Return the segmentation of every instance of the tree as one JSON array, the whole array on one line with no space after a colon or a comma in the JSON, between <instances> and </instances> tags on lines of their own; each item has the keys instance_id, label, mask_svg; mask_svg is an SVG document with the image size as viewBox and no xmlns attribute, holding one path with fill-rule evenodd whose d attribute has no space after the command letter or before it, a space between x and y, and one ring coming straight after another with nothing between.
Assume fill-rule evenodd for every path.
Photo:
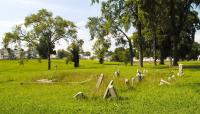
<instances>
[{"instance_id":1,"label":"tree","mask_svg":"<svg viewBox=\"0 0 200 114\"><path fill-rule=\"evenodd\" d=\"M45 9L43 9L38 11L38 13L34 14L33 14L25 18L25 26L33 29L32 30L28 35L31 36L36 36L35 39L40 40L44 40L45 43L46 41L47 46L48 64L48 70L52 69L51 68L51 57L50 57L52 50L52 48L58 40L63 39L67 40L70 38L74 38L78 37L76 35L77 33L75 24L73 22L66 20L61 17L57 16L58 17L53 17L53 14Z\"/></svg>"},{"instance_id":2,"label":"tree","mask_svg":"<svg viewBox=\"0 0 200 114\"><path fill-rule=\"evenodd\" d=\"M48 47L48 44L47 43L45 38L41 38L40 37L39 42L40 43L36 44L36 50L37 50L40 57L40 58L47 59L48 57L48 49L49 47L50 51L50 54L54 54L57 52L54 51L55 45L52 45L52 44Z\"/></svg>"},{"instance_id":3,"label":"tree","mask_svg":"<svg viewBox=\"0 0 200 114\"><path fill-rule=\"evenodd\" d=\"M108 48L109 49L111 44L109 40L103 39L97 39L94 45L93 46L94 53L97 57L99 59L99 63L102 64L104 63L104 59L107 52L108 52Z\"/></svg>"},{"instance_id":4,"label":"tree","mask_svg":"<svg viewBox=\"0 0 200 114\"><path fill-rule=\"evenodd\" d=\"M67 57L67 52L66 51L62 49L63 50L58 50L57 53L57 58L61 59L65 57Z\"/></svg>"},{"instance_id":5,"label":"tree","mask_svg":"<svg viewBox=\"0 0 200 114\"><path fill-rule=\"evenodd\" d=\"M91 39L92 40L96 40L94 46L93 44L93 49L99 60L99 63L102 64L103 64L105 55L107 54L105 53L109 51L108 50L111 44L109 39L105 39L108 37L109 33L106 29L104 25L106 24L102 17L98 18L100 17L90 17L88 22L86 26L86 28L88 28L90 33Z\"/></svg>"},{"instance_id":6,"label":"tree","mask_svg":"<svg viewBox=\"0 0 200 114\"><path fill-rule=\"evenodd\" d=\"M80 55L79 55L81 51L82 53L82 46L84 42L82 39L73 39L71 44L68 48L69 51L71 52L74 64L74 67L79 67L79 63Z\"/></svg>"}]
</instances>

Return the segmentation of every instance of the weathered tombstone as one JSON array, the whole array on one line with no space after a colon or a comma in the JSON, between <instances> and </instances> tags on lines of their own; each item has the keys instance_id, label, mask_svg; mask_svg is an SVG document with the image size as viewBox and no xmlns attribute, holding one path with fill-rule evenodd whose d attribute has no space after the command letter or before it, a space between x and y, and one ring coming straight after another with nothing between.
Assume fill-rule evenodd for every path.
<instances>
[{"instance_id":1,"label":"weathered tombstone","mask_svg":"<svg viewBox=\"0 0 200 114\"><path fill-rule=\"evenodd\" d=\"M84 92L78 92L77 94L72 97L78 100L86 99L87 97L82 93Z\"/></svg>"},{"instance_id":2,"label":"weathered tombstone","mask_svg":"<svg viewBox=\"0 0 200 114\"><path fill-rule=\"evenodd\" d=\"M159 83L160 86L165 84L168 85L172 85L170 83L162 79L160 81L160 85Z\"/></svg>"},{"instance_id":3,"label":"weathered tombstone","mask_svg":"<svg viewBox=\"0 0 200 114\"><path fill-rule=\"evenodd\" d=\"M103 80L104 76L103 72L99 77L97 82L96 86L97 90L100 86Z\"/></svg>"},{"instance_id":4,"label":"weathered tombstone","mask_svg":"<svg viewBox=\"0 0 200 114\"><path fill-rule=\"evenodd\" d=\"M113 85L110 85L109 87L109 91L112 98L114 98L118 97L116 90Z\"/></svg>"},{"instance_id":5,"label":"weathered tombstone","mask_svg":"<svg viewBox=\"0 0 200 114\"><path fill-rule=\"evenodd\" d=\"M116 72L115 70L115 73L114 73L116 77L119 77L120 75L120 71L119 68Z\"/></svg>"},{"instance_id":6,"label":"weathered tombstone","mask_svg":"<svg viewBox=\"0 0 200 114\"><path fill-rule=\"evenodd\" d=\"M37 82L42 83L52 83L53 81L52 80L44 79L39 79L41 80L37 80Z\"/></svg>"},{"instance_id":7,"label":"weathered tombstone","mask_svg":"<svg viewBox=\"0 0 200 114\"><path fill-rule=\"evenodd\" d=\"M116 97L117 95L117 93L113 85L113 81L112 79L108 85L103 97L105 99L111 97Z\"/></svg>"},{"instance_id":8,"label":"weathered tombstone","mask_svg":"<svg viewBox=\"0 0 200 114\"><path fill-rule=\"evenodd\" d=\"M139 81L140 83L143 79L142 73L138 70L137 69L137 74L136 75L138 83Z\"/></svg>"},{"instance_id":9,"label":"weathered tombstone","mask_svg":"<svg viewBox=\"0 0 200 114\"><path fill-rule=\"evenodd\" d=\"M128 88L130 86L129 81L129 79L125 79L125 83Z\"/></svg>"},{"instance_id":10,"label":"weathered tombstone","mask_svg":"<svg viewBox=\"0 0 200 114\"><path fill-rule=\"evenodd\" d=\"M183 65L181 64L179 64L179 71L177 75L179 76L183 76L184 75L183 70Z\"/></svg>"}]
</instances>

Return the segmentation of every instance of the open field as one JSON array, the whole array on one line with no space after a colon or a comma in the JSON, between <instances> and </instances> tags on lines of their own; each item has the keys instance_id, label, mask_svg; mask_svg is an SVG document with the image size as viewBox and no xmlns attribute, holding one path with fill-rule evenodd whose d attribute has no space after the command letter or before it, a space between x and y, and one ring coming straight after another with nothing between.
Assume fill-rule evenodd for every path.
<instances>
[{"instance_id":1,"label":"open field","mask_svg":"<svg viewBox=\"0 0 200 114\"><path fill-rule=\"evenodd\" d=\"M103 114L108 113L114 114L118 113L125 114L129 113L132 114L194 114L200 114L200 62L181 62L184 66L184 77L177 77L175 82L174 80L171 86L160 86L158 85L161 78L165 79L169 76L171 72L178 73L178 67L170 68L166 65L154 67L153 64L146 63L144 68L148 70L148 76L140 83L136 84L130 88L125 87L124 79L134 77L139 66L135 65L133 67L124 65L119 63L105 63L104 65L100 65L97 61L82 60L80 68L73 68L73 64L66 65L64 60L52 60L52 70L47 72L47 61L43 60L41 64L36 60L30 60L19 66L18 61L0 61L0 114L48 114L46 113L53 114L61 113L72 114L82 114L95 113ZM112 78L114 80L114 84L120 97L119 99L105 100L102 98L107 85ZM39 79L44 79L42 78L57 79L59 83L53 84L38 84L32 83ZM99 90L95 92L95 87L97 78L100 73L105 73L105 78ZM84 92L88 97L88 99L79 101L72 98L79 91ZM114 72L119 68L122 75L118 78L114 77ZM92 80L82 84L76 83L67 83L70 82L79 82L90 79ZM58 72L55 72L54 67L57 63L58 67Z\"/></svg>"}]
</instances>

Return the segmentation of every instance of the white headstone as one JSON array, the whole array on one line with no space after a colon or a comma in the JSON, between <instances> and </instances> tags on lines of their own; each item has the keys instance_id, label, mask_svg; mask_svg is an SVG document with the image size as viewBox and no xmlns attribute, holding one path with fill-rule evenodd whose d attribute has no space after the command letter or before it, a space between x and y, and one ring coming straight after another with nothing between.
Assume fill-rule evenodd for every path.
<instances>
[{"instance_id":1,"label":"white headstone","mask_svg":"<svg viewBox=\"0 0 200 114\"><path fill-rule=\"evenodd\" d=\"M109 88L109 91L112 98L118 97L116 90L112 84Z\"/></svg>"},{"instance_id":2,"label":"white headstone","mask_svg":"<svg viewBox=\"0 0 200 114\"><path fill-rule=\"evenodd\" d=\"M113 81L112 79L108 85L103 97L105 99L111 97L117 97L117 93L113 85Z\"/></svg>"},{"instance_id":3,"label":"white headstone","mask_svg":"<svg viewBox=\"0 0 200 114\"><path fill-rule=\"evenodd\" d=\"M142 73L138 70L137 69L137 74L136 75L138 83L139 82L143 80L143 78Z\"/></svg>"},{"instance_id":4,"label":"white headstone","mask_svg":"<svg viewBox=\"0 0 200 114\"><path fill-rule=\"evenodd\" d=\"M97 90L100 86L103 80L104 76L103 72L99 77L97 82L96 86Z\"/></svg>"},{"instance_id":5,"label":"white headstone","mask_svg":"<svg viewBox=\"0 0 200 114\"><path fill-rule=\"evenodd\" d=\"M120 76L120 71L119 68L116 72L115 70L115 75L116 77Z\"/></svg>"},{"instance_id":6,"label":"white headstone","mask_svg":"<svg viewBox=\"0 0 200 114\"><path fill-rule=\"evenodd\" d=\"M184 75L183 70L183 65L181 64L179 64L179 69L178 76L183 76Z\"/></svg>"}]
</instances>

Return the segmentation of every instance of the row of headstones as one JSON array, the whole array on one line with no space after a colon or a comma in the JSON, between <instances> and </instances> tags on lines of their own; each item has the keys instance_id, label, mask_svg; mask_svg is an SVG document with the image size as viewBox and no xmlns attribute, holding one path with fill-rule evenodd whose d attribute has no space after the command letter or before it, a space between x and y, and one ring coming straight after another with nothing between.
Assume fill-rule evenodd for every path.
<instances>
[{"instance_id":1,"label":"row of headstones","mask_svg":"<svg viewBox=\"0 0 200 114\"><path fill-rule=\"evenodd\" d=\"M111 98L117 98L118 96L117 92L113 84L114 82L115 81L111 80L107 87L103 97L104 99ZM133 87L134 82L140 82L145 78L143 77L147 75L145 74L149 71L145 70L144 70L143 74L141 71L137 70L136 77L131 78L132 84ZM102 83L104 78L104 74L102 73L99 77L96 84L96 89L100 89L98 88L100 87ZM83 99L87 98L84 94L83 92L78 92L75 96L74 94L74 98L79 99ZM130 87L129 79L126 78L125 81L126 86ZM114 73L116 77L119 77L120 75L120 70L118 70Z\"/></svg>"},{"instance_id":2,"label":"row of headstones","mask_svg":"<svg viewBox=\"0 0 200 114\"><path fill-rule=\"evenodd\" d=\"M159 84L160 86L163 85L171 85L171 82L176 79L176 77L173 73L173 75L168 77L167 80L167 81L163 79L161 79ZM177 76L181 76L179 77L184 76L183 68L183 64L179 64L179 73L178 71Z\"/></svg>"}]
</instances>

